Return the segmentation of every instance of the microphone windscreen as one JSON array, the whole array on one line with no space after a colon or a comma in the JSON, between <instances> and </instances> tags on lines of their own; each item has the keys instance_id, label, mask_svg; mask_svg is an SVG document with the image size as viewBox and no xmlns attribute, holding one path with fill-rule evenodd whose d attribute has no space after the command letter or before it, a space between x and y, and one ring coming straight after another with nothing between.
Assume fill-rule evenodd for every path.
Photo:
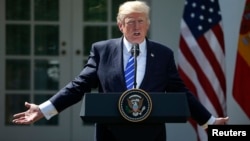
<instances>
[{"instance_id":1,"label":"microphone windscreen","mask_svg":"<svg viewBox=\"0 0 250 141\"><path fill-rule=\"evenodd\" d=\"M132 48L131 50L132 56L133 54L136 58L138 56L140 52L139 45L140 44L134 43L136 44L132 44ZM135 53L135 54L134 55L134 53Z\"/></svg>"}]
</instances>

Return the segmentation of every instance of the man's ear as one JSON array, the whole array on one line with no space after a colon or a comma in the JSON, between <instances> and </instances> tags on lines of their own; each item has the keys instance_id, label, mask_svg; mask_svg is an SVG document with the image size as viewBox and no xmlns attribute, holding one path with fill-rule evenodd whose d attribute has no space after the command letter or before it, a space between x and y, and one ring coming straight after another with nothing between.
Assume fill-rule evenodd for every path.
<instances>
[{"instance_id":1,"label":"man's ear","mask_svg":"<svg viewBox=\"0 0 250 141\"><path fill-rule=\"evenodd\" d=\"M120 23L117 23L119 29L123 34L123 27L122 23L118 22Z\"/></svg>"}]
</instances>

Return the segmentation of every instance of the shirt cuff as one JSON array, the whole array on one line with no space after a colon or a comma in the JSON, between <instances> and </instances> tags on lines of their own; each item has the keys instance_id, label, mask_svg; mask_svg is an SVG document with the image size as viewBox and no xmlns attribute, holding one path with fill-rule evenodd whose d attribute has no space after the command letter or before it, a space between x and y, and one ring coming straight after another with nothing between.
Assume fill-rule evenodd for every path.
<instances>
[{"instance_id":1,"label":"shirt cuff","mask_svg":"<svg viewBox=\"0 0 250 141\"><path fill-rule=\"evenodd\" d=\"M208 127L208 125L210 125L214 124L214 123L216 119L214 116L211 116L209 120L203 125L201 126L205 129L209 128Z\"/></svg>"},{"instance_id":2,"label":"shirt cuff","mask_svg":"<svg viewBox=\"0 0 250 141\"><path fill-rule=\"evenodd\" d=\"M52 103L48 100L48 101L45 102L39 105L39 107L41 111L47 120L48 120L54 116L58 114L58 112Z\"/></svg>"}]
</instances>

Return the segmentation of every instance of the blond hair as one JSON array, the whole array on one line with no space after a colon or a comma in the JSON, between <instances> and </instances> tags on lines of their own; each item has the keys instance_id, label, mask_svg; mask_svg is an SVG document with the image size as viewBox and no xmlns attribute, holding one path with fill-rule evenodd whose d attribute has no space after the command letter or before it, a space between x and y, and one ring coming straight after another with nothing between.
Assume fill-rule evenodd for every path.
<instances>
[{"instance_id":1,"label":"blond hair","mask_svg":"<svg viewBox=\"0 0 250 141\"><path fill-rule=\"evenodd\" d=\"M148 19L148 23L150 23L149 14L150 11L150 7L148 6L146 2L142 1L126 1L126 2L120 5L119 10L117 16L117 22L119 23L123 22L124 18L129 14L134 13L143 13L145 14L147 19Z\"/></svg>"}]
</instances>

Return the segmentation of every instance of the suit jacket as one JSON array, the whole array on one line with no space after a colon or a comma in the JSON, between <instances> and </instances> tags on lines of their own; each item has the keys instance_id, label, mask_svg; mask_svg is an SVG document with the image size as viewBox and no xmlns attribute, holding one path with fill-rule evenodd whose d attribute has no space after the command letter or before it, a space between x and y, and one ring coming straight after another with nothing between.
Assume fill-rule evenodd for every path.
<instances>
[{"instance_id":1,"label":"suit jacket","mask_svg":"<svg viewBox=\"0 0 250 141\"><path fill-rule=\"evenodd\" d=\"M55 107L59 112L72 105L80 101L85 93L91 91L91 88L98 87L99 92L103 93L116 92L122 92L126 91L126 85L124 75L123 52L123 37L120 38L100 41L93 44L90 53L88 61L80 73L74 80L69 83L55 95L50 100ZM206 123L211 116L211 114L204 107L185 86L178 73L174 58L173 52L170 48L146 38L146 48L147 50L145 75L139 88L147 92L170 92L186 92L188 100L191 116L197 123L201 125ZM141 136L144 136L146 132L155 132L155 138L152 134L152 140L156 140L157 136L162 138L158 140L165 140L166 137L164 125L155 125L154 127L151 125L146 125L139 128L141 126L136 125L133 129L138 128L134 132L140 131L142 129L146 129L141 132ZM114 131L119 131L118 128L122 130L127 128L114 127L107 125L97 124L97 137L98 141L105 138L107 134L109 137L109 141Z\"/></svg>"}]
</instances>

